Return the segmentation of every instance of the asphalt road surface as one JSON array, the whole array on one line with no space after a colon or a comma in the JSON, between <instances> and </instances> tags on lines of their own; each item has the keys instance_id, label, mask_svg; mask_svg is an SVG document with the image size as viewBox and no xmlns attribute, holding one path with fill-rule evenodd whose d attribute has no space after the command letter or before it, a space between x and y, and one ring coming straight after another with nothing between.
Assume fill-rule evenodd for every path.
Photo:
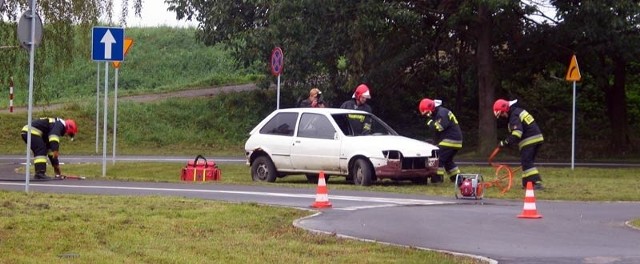
<instances>
[{"instance_id":1,"label":"asphalt road surface","mask_svg":"<svg viewBox=\"0 0 640 264\"><path fill-rule=\"evenodd\" d=\"M368 192L332 190L329 182L329 199L333 206L309 217L297 220L294 225L308 230L364 240L472 255L491 262L508 263L640 263L640 230L634 229L625 223L631 219L640 217L640 202L598 202L536 201L537 211L544 217L540 219L522 219L517 217L523 210L523 201L488 199L478 200L457 200L453 197L439 197ZM298 208L308 210L315 199L315 188L282 188L275 184L267 184L259 186L244 186L209 183L152 183L85 180L56 180L52 181L30 181L29 191L38 192L73 193L117 195L169 195L235 202L250 202ZM0 189L19 191L25 191L24 175L14 172L24 158L3 155L0 159ZM217 163L232 162L244 162L240 159L214 159ZM169 160L190 160L182 157L168 157ZM157 160L157 157L138 157L142 159ZM67 162L72 162L72 157L66 157ZM135 160L135 156L125 158ZM94 159L103 157L84 157ZM75 157L80 161L83 157Z\"/></svg>"}]
</instances>

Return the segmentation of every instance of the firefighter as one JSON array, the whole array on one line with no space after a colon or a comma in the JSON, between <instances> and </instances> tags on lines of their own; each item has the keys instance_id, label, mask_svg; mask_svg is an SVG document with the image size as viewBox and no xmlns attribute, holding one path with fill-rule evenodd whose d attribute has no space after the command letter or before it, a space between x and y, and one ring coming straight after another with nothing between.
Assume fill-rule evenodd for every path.
<instances>
[{"instance_id":1,"label":"firefighter","mask_svg":"<svg viewBox=\"0 0 640 264\"><path fill-rule=\"evenodd\" d=\"M370 92L368 86L365 84L360 84L356 89L351 99L346 101L342 104L340 108L344 109L348 109L364 111L372 114L372 108L367 104L367 100L371 98ZM359 114L349 114L347 117L351 126L353 130L354 135L367 135L371 134L372 128L372 121L371 117Z\"/></svg>"},{"instance_id":2,"label":"firefighter","mask_svg":"<svg viewBox=\"0 0 640 264\"><path fill-rule=\"evenodd\" d=\"M367 100L371 98L370 92L368 86L365 84L360 84L356 89L353 95L352 94L352 99L346 101L342 104L340 108L345 109L361 110L367 112L372 113L371 107L367 104Z\"/></svg>"},{"instance_id":3,"label":"firefighter","mask_svg":"<svg viewBox=\"0 0 640 264\"><path fill-rule=\"evenodd\" d=\"M77 126L74 120L70 119L52 118L41 118L31 122L31 149L34 155L35 179L52 179L46 175L47 156L53 167L56 177L61 177L61 171L59 165L59 160L60 138L67 134L73 140L77 132ZM29 126L25 125L22 130L21 135L26 144L27 140Z\"/></svg>"},{"instance_id":4,"label":"firefighter","mask_svg":"<svg viewBox=\"0 0 640 264\"><path fill-rule=\"evenodd\" d=\"M442 100L433 100L426 97L420 101L418 108L421 115L429 118L426 124L426 126L435 130L435 135L436 143L439 148L438 154L439 160L437 175L431 178L431 183L438 183L443 182L444 176L448 175L451 182L455 181L456 177L460 170L453 160L458 151L462 148L463 138L459 124L454 114L448 109L441 106Z\"/></svg>"},{"instance_id":5,"label":"firefighter","mask_svg":"<svg viewBox=\"0 0 640 264\"><path fill-rule=\"evenodd\" d=\"M494 102L493 108L494 114L496 118L507 118L509 135L506 139L499 141L499 147L504 147L517 144L519 148L522 168L523 172L522 179L522 187L526 187L527 182L532 182L535 190L543 189L541 182L542 180L538 170L534 165L536 156L539 149L544 140L542 133L533 116L525 110L516 106L517 100L508 101L504 99L499 99Z\"/></svg>"},{"instance_id":6,"label":"firefighter","mask_svg":"<svg viewBox=\"0 0 640 264\"><path fill-rule=\"evenodd\" d=\"M309 97L307 99L303 100L299 103L299 107L305 107L320 108L324 108L325 106L324 102L322 98L322 92L317 88L312 88L309 93Z\"/></svg>"}]
</instances>

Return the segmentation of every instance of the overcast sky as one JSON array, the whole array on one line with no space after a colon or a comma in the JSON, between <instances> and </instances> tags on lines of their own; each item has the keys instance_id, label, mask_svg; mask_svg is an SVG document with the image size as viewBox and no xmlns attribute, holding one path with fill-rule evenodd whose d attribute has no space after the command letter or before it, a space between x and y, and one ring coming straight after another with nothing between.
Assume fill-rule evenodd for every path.
<instances>
[{"instance_id":1,"label":"overcast sky","mask_svg":"<svg viewBox=\"0 0 640 264\"><path fill-rule=\"evenodd\" d=\"M182 27L197 26L197 23L193 21L190 22L183 20L178 21L174 12L167 11L168 5L162 0L143 0L142 12L140 17L135 16L131 3L127 21L127 27L152 27L161 26ZM119 21L119 12L116 10L120 10L121 1L114 1L114 21Z\"/></svg>"}]
</instances>

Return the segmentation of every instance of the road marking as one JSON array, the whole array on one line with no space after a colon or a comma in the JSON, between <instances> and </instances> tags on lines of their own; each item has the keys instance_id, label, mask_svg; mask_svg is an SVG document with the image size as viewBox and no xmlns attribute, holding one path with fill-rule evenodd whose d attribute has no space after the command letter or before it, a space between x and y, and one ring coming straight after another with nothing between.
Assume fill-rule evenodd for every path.
<instances>
[{"instance_id":1,"label":"road marking","mask_svg":"<svg viewBox=\"0 0 640 264\"><path fill-rule=\"evenodd\" d=\"M236 194L260 196L296 198L305 198L314 199L316 195L312 194L277 193L273 192L234 191L199 189L160 188L142 187L110 186L102 186L70 185L45 184L35 183L30 183L30 186L65 188L92 189L128 190L145 191L153 191L180 192L203 193L213 193ZM335 195L330 197L331 200L356 201L400 205L427 205L452 204L452 202L439 201L433 200L408 199L396 198L370 197L349 196ZM24 183L6 182L0 182L0 185L24 186ZM348 208L359 208L357 207L349 207L342 210L352 210Z\"/></svg>"}]
</instances>

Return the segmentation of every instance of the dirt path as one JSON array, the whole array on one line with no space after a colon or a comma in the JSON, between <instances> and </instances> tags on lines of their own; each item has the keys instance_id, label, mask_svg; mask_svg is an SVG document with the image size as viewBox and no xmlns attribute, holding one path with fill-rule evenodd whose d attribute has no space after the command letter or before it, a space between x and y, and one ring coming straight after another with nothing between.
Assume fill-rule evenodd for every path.
<instances>
[{"instance_id":1,"label":"dirt path","mask_svg":"<svg viewBox=\"0 0 640 264\"><path fill-rule=\"evenodd\" d=\"M180 91L166 93L148 94L121 97L117 98L120 102L124 101L131 102L150 102L163 100L171 98L182 97L182 98L197 97L211 97L221 93L247 91L257 89L256 84L246 84L242 85L236 85L204 88ZM34 112L48 110L54 110L62 108L65 104L53 104L49 105L40 105L32 107ZM27 107L14 107L13 113L23 113L28 111ZM8 109L1 109L0 113L10 113Z\"/></svg>"}]
</instances>

